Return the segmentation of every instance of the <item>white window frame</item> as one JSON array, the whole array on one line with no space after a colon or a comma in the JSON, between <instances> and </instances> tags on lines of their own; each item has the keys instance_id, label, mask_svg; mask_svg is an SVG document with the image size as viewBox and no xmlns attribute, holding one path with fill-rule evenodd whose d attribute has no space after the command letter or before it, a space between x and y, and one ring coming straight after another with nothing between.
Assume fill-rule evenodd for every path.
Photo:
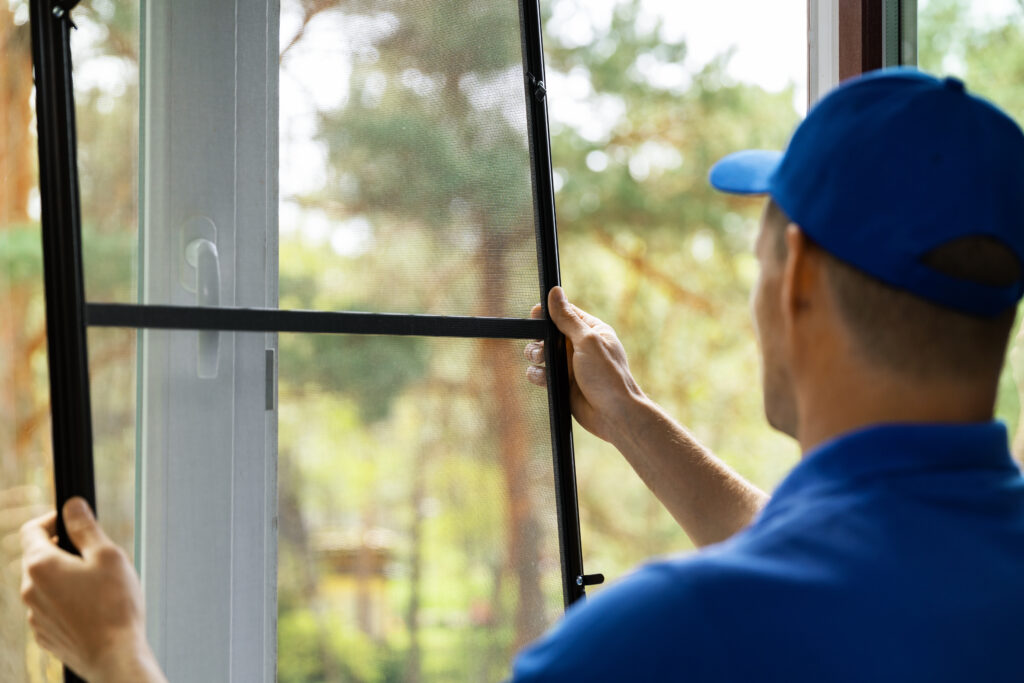
<instances>
[{"instance_id":1,"label":"white window frame","mask_svg":"<svg viewBox=\"0 0 1024 683\"><path fill-rule=\"evenodd\" d=\"M839 83L839 0L808 0L808 102L809 108Z\"/></svg>"},{"instance_id":2,"label":"white window frame","mask_svg":"<svg viewBox=\"0 0 1024 683\"><path fill-rule=\"evenodd\" d=\"M277 455L276 334L179 331L141 332L139 363L138 560L147 602L147 632L157 657L171 681L274 681L276 676L276 459ZM273 0L237 0L230 2L143 0L142 23L140 298L146 304L195 305L202 302L186 280L196 277L185 255L186 244L199 237L211 240L220 279L208 292L223 306L277 307L277 140L279 3Z\"/></svg>"}]
</instances>

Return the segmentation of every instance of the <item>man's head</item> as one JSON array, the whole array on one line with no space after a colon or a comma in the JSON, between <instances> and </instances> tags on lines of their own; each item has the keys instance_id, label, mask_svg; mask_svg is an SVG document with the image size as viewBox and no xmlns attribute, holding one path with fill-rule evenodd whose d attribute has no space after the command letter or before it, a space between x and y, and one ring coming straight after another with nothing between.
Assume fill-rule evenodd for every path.
<instances>
[{"instance_id":1,"label":"man's head","mask_svg":"<svg viewBox=\"0 0 1024 683\"><path fill-rule=\"evenodd\" d=\"M721 190L743 194L768 194L757 251L762 270L752 302L764 359L766 411L772 425L796 436L802 414L822 404L892 403L889 418L957 419L959 415L975 416L990 410L1016 303L1024 289L1024 133L993 105L967 94L959 80L940 81L915 71L897 70L867 76L840 87L820 103L797 130L785 154L755 151L732 154L713 168L710 181ZM899 410L900 401L923 405L922 410ZM887 419L881 407L873 417Z\"/></svg>"},{"instance_id":2,"label":"man's head","mask_svg":"<svg viewBox=\"0 0 1024 683\"><path fill-rule=\"evenodd\" d=\"M798 421L793 373L794 355L788 343L794 328L816 313L820 319L814 329L818 341L831 345L817 352L849 354L850 366L868 368L926 389L937 383L948 386L978 386L978 392L994 394L1014 317L1013 306L992 317L979 317L943 307L908 292L893 287L837 259L810 241L771 197L765 202L757 248L761 273L751 301L762 352L766 414L771 425L795 437ZM1008 286L1022 277L1021 264L1009 249L988 237L968 237L935 249L927 255L932 266L942 273L986 285ZM802 258L820 273L818 296L802 294L795 305L786 306L786 277L798 277L787 265L789 254L788 240L795 240L803 251ZM828 307L827 323L831 329L823 329L819 311L808 311L811 304ZM787 289L792 292L799 288L790 282Z\"/></svg>"}]
</instances>

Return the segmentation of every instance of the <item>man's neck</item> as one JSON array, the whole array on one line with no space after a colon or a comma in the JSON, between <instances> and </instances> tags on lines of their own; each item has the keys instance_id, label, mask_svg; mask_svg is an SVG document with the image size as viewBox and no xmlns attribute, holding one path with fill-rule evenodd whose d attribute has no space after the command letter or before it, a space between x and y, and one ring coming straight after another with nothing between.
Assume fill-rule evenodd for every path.
<instances>
[{"instance_id":1,"label":"man's neck","mask_svg":"<svg viewBox=\"0 0 1024 683\"><path fill-rule=\"evenodd\" d=\"M798 404L799 425L797 439L804 454L824 442L851 431L881 423L919 423L923 422L964 423L992 420L996 386L981 386L978 382L971 383L896 377L890 373L859 369L850 372L830 373L827 382L815 382L799 391Z\"/></svg>"}]
</instances>

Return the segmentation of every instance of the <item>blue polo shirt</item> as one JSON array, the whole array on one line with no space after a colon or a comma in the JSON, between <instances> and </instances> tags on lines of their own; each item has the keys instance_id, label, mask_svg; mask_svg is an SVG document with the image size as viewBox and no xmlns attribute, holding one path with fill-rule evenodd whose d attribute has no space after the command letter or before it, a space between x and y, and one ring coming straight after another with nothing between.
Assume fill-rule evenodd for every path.
<instances>
[{"instance_id":1,"label":"blue polo shirt","mask_svg":"<svg viewBox=\"0 0 1024 683\"><path fill-rule=\"evenodd\" d=\"M565 619L518 657L512 677L518 683L549 681L704 681L869 682L889 681L966 682L1024 681L1024 480L1009 453L1005 427L999 422L964 425L879 425L844 435L809 452L782 483L751 526L728 540L687 557L650 563L568 611Z\"/></svg>"}]
</instances>

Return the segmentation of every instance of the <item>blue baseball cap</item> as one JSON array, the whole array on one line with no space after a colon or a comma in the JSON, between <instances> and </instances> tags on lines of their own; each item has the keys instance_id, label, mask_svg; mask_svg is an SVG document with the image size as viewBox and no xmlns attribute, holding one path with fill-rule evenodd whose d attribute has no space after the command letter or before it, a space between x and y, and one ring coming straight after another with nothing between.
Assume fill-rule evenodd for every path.
<instances>
[{"instance_id":1,"label":"blue baseball cap","mask_svg":"<svg viewBox=\"0 0 1024 683\"><path fill-rule=\"evenodd\" d=\"M909 67L874 71L842 84L819 102L796 130L785 152L757 150L740 151L723 158L710 171L710 182L717 189L734 194L769 194L794 222L816 243L840 260L896 288L903 289L939 305L977 316L991 317L1014 305L1024 293L1024 276L1008 287L989 286L942 274L923 263L923 257L935 248L962 237L989 237L1008 247L1024 265L1024 133L1010 117L988 101L968 93L962 82L954 78L938 79Z\"/></svg>"}]
</instances>

